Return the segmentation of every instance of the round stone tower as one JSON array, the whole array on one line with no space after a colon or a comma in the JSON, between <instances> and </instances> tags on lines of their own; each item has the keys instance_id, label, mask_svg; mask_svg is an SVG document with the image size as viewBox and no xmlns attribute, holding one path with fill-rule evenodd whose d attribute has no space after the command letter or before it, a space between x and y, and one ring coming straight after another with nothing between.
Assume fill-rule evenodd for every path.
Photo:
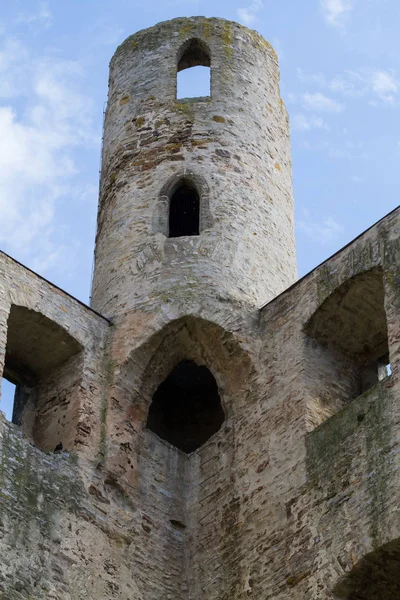
<instances>
[{"instance_id":1,"label":"round stone tower","mask_svg":"<svg viewBox=\"0 0 400 600\"><path fill-rule=\"evenodd\" d=\"M271 46L257 33L235 23L220 19L196 17L175 19L136 33L119 46L111 62L108 103L105 118L92 307L108 316L117 316L130 310L155 307L177 300L187 306L211 298L217 302L236 301L258 306L271 299L296 280L291 163L288 116L280 96L277 56ZM177 99L177 72L198 65L210 66L211 92L209 97Z\"/></svg>"}]
</instances>

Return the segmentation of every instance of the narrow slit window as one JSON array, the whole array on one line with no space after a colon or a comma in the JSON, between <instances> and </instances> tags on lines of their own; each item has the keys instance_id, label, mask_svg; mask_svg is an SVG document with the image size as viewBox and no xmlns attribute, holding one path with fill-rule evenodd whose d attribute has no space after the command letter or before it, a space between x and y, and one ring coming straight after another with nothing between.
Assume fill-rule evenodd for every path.
<instances>
[{"instance_id":1,"label":"narrow slit window","mask_svg":"<svg viewBox=\"0 0 400 600\"><path fill-rule=\"evenodd\" d=\"M170 200L169 217L169 237L194 236L200 234L200 202L199 195L195 187L186 182L182 182L172 195Z\"/></svg>"},{"instance_id":2,"label":"narrow slit window","mask_svg":"<svg viewBox=\"0 0 400 600\"><path fill-rule=\"evenodd\" d=\"M194 39L188 41L181 49L178 56L177 71L177 99L211 97L211 62L209 50L201 40Z\"/></svg>"}]
</instances>

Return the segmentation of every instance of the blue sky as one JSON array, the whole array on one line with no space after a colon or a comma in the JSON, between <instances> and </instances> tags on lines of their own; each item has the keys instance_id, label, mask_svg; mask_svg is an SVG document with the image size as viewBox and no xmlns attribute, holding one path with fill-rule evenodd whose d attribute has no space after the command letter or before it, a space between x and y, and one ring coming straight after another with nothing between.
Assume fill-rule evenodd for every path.
<instances>
[{"instance_id":1,"label":"blue sky","mask_svg":"<svg viewBox=\"0 0 400 600\"><path fill-rule=\"evenodd\" d=\"M1 4L0 19L0 248L85 302L89 296L96 214L103 110L107 93L108 63L117 45L135 31L173 17L197 15L216 16L238 21L259 31L275 48L280 58L281 74L281 93L290 114L299 276L307 272L399 204L400 112L400 4L395 0L231 0L112 0L11 0Z\"/></svg>"}]
</instances>

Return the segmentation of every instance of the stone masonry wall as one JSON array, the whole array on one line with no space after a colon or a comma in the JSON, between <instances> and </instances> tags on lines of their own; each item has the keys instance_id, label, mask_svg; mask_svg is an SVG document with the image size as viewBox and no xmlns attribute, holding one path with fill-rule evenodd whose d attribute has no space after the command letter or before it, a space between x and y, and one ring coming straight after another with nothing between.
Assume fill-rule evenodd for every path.
<instances>
[{"instance_id":1,"label":"stone masonry wall","mask_svg":"<svg viewBox=\"0 0 400 600\"><path fill-rule=\"evenodd\" d=\"M45 370L40 380L42 389L39 420L44 417L46 403L50 401L57 413L64 405L63 414L54 414L54 421L69 419L74 423L72 432L65 424L68 440L64 439L64 448L72 450L79 446L82 453L92 457L98 448L101 435L101 425L99 416L105 371L105 347L109 324L105 319L54 286L50 284L4 254L0 254L0 370L2 374L7 346L8 319L12 305L29 309L31 315L38 315L38 321L43 316L77 342L82 349L80 356L70 359L70 374L65 373L69 363L49 371ZM33 350L27 348L28 340L22 339L13 342L13 346L20 345L22 355L31 359L35 369L51 363L57 355L63 356L66 338L62 337L58 348L55 337L53 346L48 348L46 337L49 331L45 328L42 340L40 329L35 330L35 338L29 338ZM72 385L78 388L76 393L64 392L62 387L71 388ZM59 430L60 436L63 427Z\"/></svg>"},{"instance_id":2,"label":"stone masonry wall","mask_svg":"<svg viewBox=\"0 0 400 600\"><path fill-rule=\"evenodd\" d=\"M135 506L143 507L143 533L135 542L137 560L132 565L133 578L150 599L158 600L166 590L178 598L238 599L252 595L270 599L333 599L333 590L359 560L396 536L396 466L391 467L388 481L387 466L396 462L397 440L385 424L396 418L394 390L397 384L398 238L399 214L395 212L261 310L252 312L229 303L224 310L209 303L179 319L173 308L149 315L139 313L131 316L126 330L115 325L110 351L114 367L107 412L108 438L106 468L109 478L118 482ZM392 375L355 400L353 389L343 382L357 376L358 364L323 349L313 358L313 342L305 328L322 303L348 280L377 269L382 272L385 293L384 300ZM145 429L147 414L155 389L182 358L206 365L216 377L226 417L224 425L206 444L188 456ZM379 521L377 538L376 513L382 506L388 518ZM327 420L316 428L314 415ZM372 514L371 501L377 508Z\"/></svg>"},{"instance_id":3,"label":"stone masonry wall","mask_svg":"<svg viewBox=\"0 0 400 600\"><path fill-rule=\"evenodd\" d=\"M381 554L399 541L399 513L397 504L399 477L398 391L399 231L400 215L397 210L261 310L247 313L228 309L225 328L212 322L212 313L169 320L152 333L155 321L143 322L134 352L122 332L17 264L3 256L3 282L12 282L12 301L29 305L64 323L73 333L78 322L82 346L95 352L107 331L112 332L108 353L108 369L86 365L82 381L84 404L91 431L85 443L77 442L74 453L42 452L14 425L0 421L0 597L9 600L53 598L71 600L95 599L160 600L166 597L219 600L239 600L251 596L274 600L331 600L352 597L370 600L360 564L380 565ZM378 268L383 272L385 309L392 374L359 397L335 404L318 428L310 418L318 399L318 380L329 366L312 370L307 325L325 301L349 279ZM145 428L147 413L154 392L176 363L185 358L207 366L216 378L226 417L223 427L196 451L187 456ZM381 584L386 571L374 568L371 589L397 590L396 579ZM90 403L84 377L99 378ZM321 352L318 360L330 362L332 354ZM320 389L325 393L330 381L323 378ZM10 286L3 296L10 303ZM362 586L359 596L348 595ZM334 366L340 377L340 364Z\"/></svg>"},{"instance_id":4,"label":"stone masonry wall","mask_svg":"<svg viewBox=\"0 0 400 600\"><path fill-rule=\"evenodd\" d=\"M255 33L226 21L199 18L173 21L129 37L113 57L105 135L93 305L113 316L112 323L5 255L0 253L0 367L23 378L24 365L37 386L27 413L35 433L0 419L0 599L5 600L241 600L251 597L267 600L368 600L398 598L400 585L396 569L382 567L399 559L399 412L400 210L395 211L279 296L275 294L294 280L290 162L286 115L279 99L277 64L273 50ZM182 359L206 366L215 378L225 417L222 427L194 452L186 455L145 427L154 392ZM157 205L164 185L187 170L195 172L204 198L207 193L213 224L195 239L167 239L160 229L162 207ZM211 50L212 101L175 102L176 57L182 42L198 36ZM381 351L389 349L391 374L355 398L365 361L378 358ZM20 347L12 307L22 307L29 326ZM335 320L345 305L346 329L335 330ZM61 437L63 452L54 452L53 444ZM362 359L351 352L361 347ZM259 310L257 302L272 300Z\"/></svg>"}]
</instances>

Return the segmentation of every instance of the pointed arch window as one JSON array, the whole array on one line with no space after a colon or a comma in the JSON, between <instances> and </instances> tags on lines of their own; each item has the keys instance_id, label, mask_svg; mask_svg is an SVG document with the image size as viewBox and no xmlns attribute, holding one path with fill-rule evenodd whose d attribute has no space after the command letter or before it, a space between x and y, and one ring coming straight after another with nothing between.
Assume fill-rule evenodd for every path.
<instances>
[{"instance_id":1,"label":"pointed arch window","mask_svg":"<svg viewBox=\"0 0 400 600\"><path fill-rule=\"evenodd\" d=\"M178 53L177 68L177 98L181 99L183 98L210 97L211 93L211 59L210 52L206 44L200 39L195 38L185 42Z\"/></svg>"},{"instance_id":2,"label":"pointed arch window","mask_svg":"<svg viewBox=\"0 0 400 600\"><path fill-rule=\"evenodd\" d=\"M176 188L170 198L169 211L169 237L194 236L200 234L200 199L196 187L190 182L183 180Z\"/></svg>"}]
</instances>

